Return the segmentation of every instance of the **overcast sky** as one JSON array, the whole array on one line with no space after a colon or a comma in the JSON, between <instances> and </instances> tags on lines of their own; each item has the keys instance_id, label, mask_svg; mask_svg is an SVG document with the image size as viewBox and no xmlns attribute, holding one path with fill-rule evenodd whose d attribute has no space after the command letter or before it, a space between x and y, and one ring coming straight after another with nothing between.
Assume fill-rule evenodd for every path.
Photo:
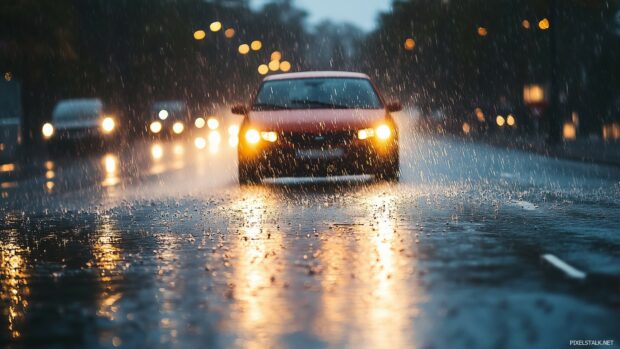
<instances>
[{"instance_id":1,"label":"overcast sky","mask_svg":"<svg viewBox=\"0 0 620 349\"><path fill-rule=\"evenodd\" d=\"M375 28L378 13L389 10L391 4L391 0L295 0L295 4L299 7L304 8L309 14L309 24L313 25L325 19L328 19L334 22L348 22L357 26L366 31L369 31ZM250 0L253 7L260 7L270 0Z\"/></svg>"}]
</instances>

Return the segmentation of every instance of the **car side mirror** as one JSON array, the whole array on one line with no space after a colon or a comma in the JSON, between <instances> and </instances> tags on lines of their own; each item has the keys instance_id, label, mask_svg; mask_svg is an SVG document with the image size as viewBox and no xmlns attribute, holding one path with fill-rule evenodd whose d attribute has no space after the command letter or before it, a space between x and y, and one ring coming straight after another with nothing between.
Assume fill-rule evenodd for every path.
<instances>
[{"instance_id":1,"label":"car side mirror","mask_svg":"<svg viewBox=\"0 0 620 349\"><path fill-rule=\"evenodd\" d=\"M248 109L246 106L242 105L236 105L231 108L231 112L234 114L241 115L245 115L248 113Z\"/></svg>"},{"instance_id":2,"label":"car side mirror","mask_svg":"<svg viewBox=\"0 0 620 349\"><path fill-rule=\"evenodd\" d=\"M389 101L386 105L386 110L387 108L388 112L398 112L402 110L402 106L400 102L394 101L390 102Z\"/></svg>"}]
</instances>

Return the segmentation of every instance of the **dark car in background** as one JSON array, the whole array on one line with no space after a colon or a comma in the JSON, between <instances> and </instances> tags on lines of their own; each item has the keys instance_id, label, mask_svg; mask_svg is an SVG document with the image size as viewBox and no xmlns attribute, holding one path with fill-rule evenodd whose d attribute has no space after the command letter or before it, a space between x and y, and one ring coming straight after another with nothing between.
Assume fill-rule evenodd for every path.
<instances>
[{"instance_id":1,"label":"dark car in background","mask_svg":"<svg viewBox=\"0 0 620 349\"><path fill-rule=\"evenodd\" d=\"M191 114L186 102L179 100L166 100L152 103L149 113L148 130L152 136L163 136L167 137L180 135L187 131L191 125L192 121Z\"/></svg>"},{"instance_id":2,"label":"dark car in background","mask_svg":"<svg viewBox=\"0 0 620 349\"><path fill-rule=\"evenodd\" d=\"M120 137L119 126L118 128L119 121L116 115L105 112L103 103L100 99L94 98L81 98L79 99L68 99L59 101L53 109L51 122L43 124L41 130L43 138L49 143L55 145L59 143L75 143L99 145L113 145Z\"/></svg>"}]
</instances>

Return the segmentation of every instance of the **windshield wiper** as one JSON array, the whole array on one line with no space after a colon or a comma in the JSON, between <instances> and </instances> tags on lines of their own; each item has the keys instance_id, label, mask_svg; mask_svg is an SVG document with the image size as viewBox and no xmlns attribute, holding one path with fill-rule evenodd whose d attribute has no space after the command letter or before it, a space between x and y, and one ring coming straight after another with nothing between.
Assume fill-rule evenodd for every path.
<instances>
[{"instance_id":1,"label":"windshield wiper","mask_svg":"<svg viewBox=\"0 0 620 349\"><path fill-rule=\"evenodd\" d=\"M291 100L291 103L302 104L306 104L320 106L324 106L329 107L333 109L349 109L349 107L344 105L340 105L332 103L313 100L308 100L294 99L296 100Z\"/></svg>"},{"instance_id":2,"label":"windshield wiper","mask_svg":"<svg viewBox=\"0 0 620 349\"><path fill-rule=\"evenodd\" d=\"M264 110L286 110L290 109L289 107L281 105L270 104L262 103L254 103L252 107L253 109Z\"/></svg>"}]
</instances>

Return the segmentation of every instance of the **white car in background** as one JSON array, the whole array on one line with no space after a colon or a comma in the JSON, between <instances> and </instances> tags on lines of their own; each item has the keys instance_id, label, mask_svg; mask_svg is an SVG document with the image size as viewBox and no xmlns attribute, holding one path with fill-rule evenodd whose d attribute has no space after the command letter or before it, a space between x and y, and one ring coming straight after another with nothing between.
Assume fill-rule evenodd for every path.
<instances>
[{"instance_id":1,"label":"white car in background","mask_svg":"<svg viewBox=\"0 0 620 349\"><path fill-rule=\"evenodd\" d=\"M118 121L114 116L104 113L104 106L100 99L93 98L91 99L73 99L61 100L55 107L52 114L52 121L42 126L42 134L44 139L49 142L98 142L101 144L117 140L119 136Z\"/></svg>"}]
</instances>

